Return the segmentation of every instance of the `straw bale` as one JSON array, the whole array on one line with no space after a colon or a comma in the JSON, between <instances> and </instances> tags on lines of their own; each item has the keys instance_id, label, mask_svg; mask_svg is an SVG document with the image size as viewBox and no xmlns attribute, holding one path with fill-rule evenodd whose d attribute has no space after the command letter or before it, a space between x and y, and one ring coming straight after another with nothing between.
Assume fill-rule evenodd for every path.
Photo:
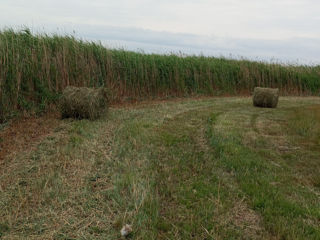
<instances>
[{"instance_id":1,"label":"straw bale","mask_svg":"<svg viewBox=\"0 0 320 240\"><path fill-rule=\"evenodd\" d=\"M108 94L106 88L98 88L98 89L82 87L67 87L63 92L60 101L60 109L62 118L76 118L81 119L85 118L93 120L98 118L105 114L107 110L108 106Z\"/></svg>"},{"instance_id":2,"label":"straw bale","mask_svg":"<svg viewBox=\"0 0 320 240\"><path fill-rule=\"evenodd\" d=\"M256 87L254 88L253 99L253 105L257 107L276 108L278 103L279 95L279 90L277 87L276 89L272 88L266 88Z\"/></svg>"}]
</instances>

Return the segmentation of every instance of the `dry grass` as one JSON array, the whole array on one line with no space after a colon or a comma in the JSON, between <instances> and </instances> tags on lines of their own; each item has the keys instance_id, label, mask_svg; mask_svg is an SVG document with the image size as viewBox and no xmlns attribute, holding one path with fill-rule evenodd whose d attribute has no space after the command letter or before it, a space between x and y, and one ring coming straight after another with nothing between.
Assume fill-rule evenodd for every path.
<instances>
[{"instance_id":1,"label":"dry grass","mask_svg":"<svg viewBox=\"0 0 320 240\"><path fill-rule=\"evenodd\" d=\"M97 177L96 172L100 161L110 159L110 146L112 127L97 129L100 123L88 127L89 122L83 122L75 122L71 124L67 122L61 123L59 127L33 151L24 151L16 154L13 160L1 166L1 189L4 194L1 196L2 219L9 226L11 231L10 238L17 239L27 235L29 239L63 239L68 236L70 238L81 236L83 231L92 228L92 235L100 229L107 230L111 223L100 220L104 218L105 213L97 209L88 211L87 206L103 200L99 190L107 190L111 186L107 177ZM95 135L99 129L100 136ZM92 141L93 135L98 137ZM27 225L23 223L28 219Z\"/></svg>"}]
</instances>

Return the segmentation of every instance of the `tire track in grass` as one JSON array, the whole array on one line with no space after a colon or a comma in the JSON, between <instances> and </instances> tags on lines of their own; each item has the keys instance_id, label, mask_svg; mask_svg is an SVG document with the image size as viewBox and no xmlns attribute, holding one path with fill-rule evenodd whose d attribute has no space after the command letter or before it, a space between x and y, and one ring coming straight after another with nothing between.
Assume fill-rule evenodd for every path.
<instances>
[{"instance_id":1,"label":"tire track in grass","mask_svg":"<svg viewBox=\"0 0 320 240\"><path fill-rule=\"evenodd\" d=\"M309 196L305 193L299 196L304 200L304 206L300 204L296 201L288 197L286 192L292 192L299 191L299 183L293 182L293 170L287 167L281 168L274 166L268 157L272 157L274 161L281 161L281 156L276 155L275 150L270 150L270 155L267 155L263 152L255 151L251 148L243 144L242 135L248 130L245 126L245 119L240 122L235 122L243 110L232 112L232 115L226 116L233 121L233 126L227 125L221 121L216 124L213 122L208 124L208 138L211 146L218 156L217 162L219 167L232 174L240 189L248 200L249 205L252 206L254 210L262 215L264 227L274 235L276 239L319 239L320 229L313 224L319 217L318 207L312 203L312 199L308 200ZM247 117L247 121L252 123L252 119L256 111L251 111ZM278 110L272 118L274 122L276 117L284 112ZM283 183L277 186L273 183ZM294 152L292 152L292 157L295 157Z\"/></svg>"},{"instance_id":2,"label":"tire track in grass","mask_svg":"<svg viewBox=\"0 0 320 240\"><path fill-rule=\"evenodd\" d=\"M157 226L158 230L158 239L245 239L258 239L267 234L264 229L259 225L260 221L259 216L242 201L236 185L229 176L218 168L213 156L214 152L208 146L204 134L204 126L211 113L210 109L206 108L201 110L191 111L181 114L172 119L158 129L156 135L157 149L154 154L153 163L153 167L156 177L156 185L160 201L160 207L159 218ZM222 112L213 116L218 117Z\"/></svg>"}]
</instances>

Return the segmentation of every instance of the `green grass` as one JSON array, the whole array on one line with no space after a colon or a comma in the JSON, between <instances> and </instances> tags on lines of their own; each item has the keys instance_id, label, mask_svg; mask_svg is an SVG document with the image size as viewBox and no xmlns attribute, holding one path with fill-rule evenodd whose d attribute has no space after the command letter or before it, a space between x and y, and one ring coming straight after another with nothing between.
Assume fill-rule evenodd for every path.
<instances>
[{"instance_id":1,"label":"green grass","mask_svg":"<svg viewBox=\"0 0 320 240\"><path fill-rule=\"evenodd\" d=\"M278 87L283 95L319 95L320 83L320 66L301 66L273 64L243 60L231 60L220 58L197 56L163 55L138 53L123 50L107 49L98 43L82 41L72 36L64 36L40 34L32 35L28 29L21 31L14 31L9 29L0 31L0 120L4 121L9 118L17 115L23 111L40 113L44 111L52 104L56 103L62 90L68 85L77 86L97 87L104 86L110 88L110 99L114 102L145 99L179 97L199 95L213 96L226 95L249 95L255 86Z\"/></svg>"},{"instance_id":2,"label":"green grass","mask_svg":"<svg viewBox=\"0 0 320 240\"><path fill-rule=\"evenodd\" d=\"M320 169L319 126L320 119L318 113L320 102L318 98L281 98L277 109L254 108L250 98L219 98L140 105L136 107L110 109L108 118L95 121L81 120L77 121L63 120L54 132L37 146L36 150L20 152L8 157L1 166L0 183L0 233L3 239L120 239L120 229L126 223L134 225L131 239L320 239L320 182L319 173Z\"/></svg>"}]
</instances>

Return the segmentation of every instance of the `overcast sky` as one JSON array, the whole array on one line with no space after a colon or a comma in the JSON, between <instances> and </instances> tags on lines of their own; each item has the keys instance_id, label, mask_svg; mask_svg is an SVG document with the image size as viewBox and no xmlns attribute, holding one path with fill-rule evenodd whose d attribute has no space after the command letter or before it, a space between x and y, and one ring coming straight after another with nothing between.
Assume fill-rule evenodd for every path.
<instances>
[{"instance_id":1,"label":"overcast sky","mask_svg":"<svg viewBox=\"0 0 320 240\"><path fill-rule=\"evenodd\" d=\"M48 0L0 0L0 29L7 27L20 28L25 25L35 32L40 32L66 34L73 34L80 38L90 40L99 40L105 45L112 47L122 47L126 49L148 52L167 53L180 51L189 54L200 54L204 55L241 57L261 60L308 64L320 64L320 0L178 0Z\"/></svg>"}]
</instances>

